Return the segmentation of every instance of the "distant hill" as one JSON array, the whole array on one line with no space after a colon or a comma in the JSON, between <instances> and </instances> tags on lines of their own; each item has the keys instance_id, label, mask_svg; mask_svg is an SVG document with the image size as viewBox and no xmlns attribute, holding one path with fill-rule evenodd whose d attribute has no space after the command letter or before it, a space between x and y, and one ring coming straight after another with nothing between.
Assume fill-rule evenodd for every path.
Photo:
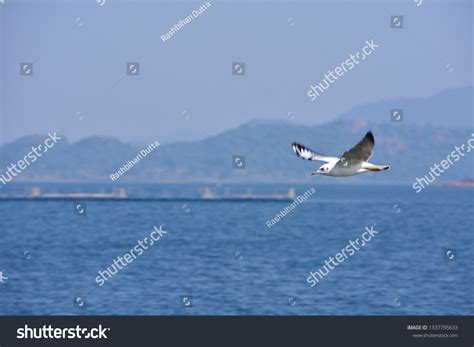
<instances>
[{"instance_id":1,"label":"distant hill","mask_svg":"<svg viewBox=\"0 0 474 347\"><path fill-rule=\"evenodd\" d=\"M474 87L466 87L447 90L427 98L409 99L397 99L372 103L351 109L350 111L341 115L340 120L364 120L370 123L390 123L390 113L391 109L403 109L404 113L404 124L409 125L425 125L429 124L452 128L467 128L472 129L474 126L473 108L474 92Z\"/></svg>"},{"instance_id":2,"label":"distant hill","mask_svg":"<svg viewBox=\"0 0 474 347\"><path fill-rule=\"evenodd\" d=\"M200 141L174 143L160 146L120 178L116 183L131 181L170 182L238 181L271 182L283 181L368 182L378 183L401 182L412 182L415 177L424 175L434 163L438 163L454 150L454 145L465 144L472 134L469 129L450 129L445 127L428 125L422 126L407 123L374 122L359 120L341 120L317 126L303 126L292 123L251 122ZM57 145L18 176L14 181L37 180L110 181L108 175L115 172L141 149L114 139L92 137L72 144L63 138ZM358 141L368 129L374 132L376 143L373 163L391 165L391 171L372 173L341 179L326 177L312 177L308 174L322 163L304 161L294 155L291 149L291 142L296 140L327 155L339 155ZM35 145L41 143L47 136L35 136L23 138L0 148L0 175L7 165L20 159ZM440 181L458 180L474 177L474 155L469 153L441 176ZM232 168L232 155L245 155L246 169Z\"/></svg>"}]
</instances>

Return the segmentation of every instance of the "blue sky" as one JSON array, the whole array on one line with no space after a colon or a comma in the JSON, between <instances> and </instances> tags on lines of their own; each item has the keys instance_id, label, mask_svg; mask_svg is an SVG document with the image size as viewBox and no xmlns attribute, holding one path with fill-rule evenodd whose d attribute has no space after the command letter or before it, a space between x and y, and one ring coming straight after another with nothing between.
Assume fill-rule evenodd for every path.
<instances>
[{"instance_id":1,"label":"blue sky","mask_svg":"<svg viewBox=\"0 0 474 347\"><path fill-rule=\"evenodd\" d=\"M288 111L296 117L292 121L304 124L316 124L330 121L343 112L362 104L401 97L414 98L429 96L443 90L473 84L472 55L472 0L423 1L419 7L414 1L211 1L211 7L165 42L159 38L171 27L206 2L183 1L179 2L108 0L102 6L94 0L73 1L37 0L5 0L0 6L1 53L0 58L1 103L0 144L25 135L58 131L72 140L95 135L116 137L126 141L138 142L188 140L203 138L254 119L289 120ZM306 96L309 85L319 83L328 69L333 69L364 46L366 40L374 40L380 47L366 60L348 72L313 102ZM140 62L140 76L126 76L126 62ZM232 76L232 62L246 62L246 76ZM390 29L391 15L404 15L404 29ZM21 62L34 62L33 76L20 76Z\"/></svg>"}]
</instances>

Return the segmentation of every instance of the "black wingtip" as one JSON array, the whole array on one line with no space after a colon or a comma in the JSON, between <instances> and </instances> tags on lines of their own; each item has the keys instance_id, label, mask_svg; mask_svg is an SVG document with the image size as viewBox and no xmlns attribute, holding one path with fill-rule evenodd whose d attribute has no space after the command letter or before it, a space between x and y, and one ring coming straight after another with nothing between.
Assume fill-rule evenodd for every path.
<instances>
[{"instance_id":1,"label":"black wingtip","mask_svg":"<svg viewBox=\"0 0 474 347\"><path fill-rule=\"evenodd\" d=\"M296 142L292 142L292 149L295 154L298 155L298 149L302 147L301 146L300 144Z\"/></svg>"},{"instance_id":2,"label":"black wingtip","mask_svg":"<svg viewBox=\"0 0 474 347\"><path fill-rule=\"evenodd\" d=\"M364 136L367 138L374 144L375 144L375 139L373 134L372 131L368 131L366 135Z\"/></svg>"}]
</instances>

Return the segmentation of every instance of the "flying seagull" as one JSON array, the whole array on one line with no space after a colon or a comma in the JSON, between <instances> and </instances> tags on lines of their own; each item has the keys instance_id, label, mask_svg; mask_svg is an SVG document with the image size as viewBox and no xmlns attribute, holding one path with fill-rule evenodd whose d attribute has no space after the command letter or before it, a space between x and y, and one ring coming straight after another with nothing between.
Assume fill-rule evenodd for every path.
<instances>
[{"instance_id":1,"label":"flying seagull","mask_svg":"<svg viewBox=\"0 0 474 347\"><path fill-rule=\"evenodd\" d=\"M369 131L359 143L349 150L343 153L342 157L332 157L321 154L310 149L296 142L292 143L292 147L295 154L304 159L314 161L321 161L326 162L316 171L311 173L311 175L321 175L338 177L349 176L371 171L377 171L388 170L390 166L384 165L375 165L368 162L368 160L372 157L375 140L371 131Z\"/></svg>"}]
</instances>

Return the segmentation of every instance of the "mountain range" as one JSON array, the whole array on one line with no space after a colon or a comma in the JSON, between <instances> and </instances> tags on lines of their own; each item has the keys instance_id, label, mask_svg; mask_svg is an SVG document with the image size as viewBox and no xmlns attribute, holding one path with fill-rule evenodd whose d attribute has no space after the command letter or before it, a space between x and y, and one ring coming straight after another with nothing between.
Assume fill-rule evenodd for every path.
<instances>
[{"instance_id":1,"label":"mountain range","mask_svg":"<svg viewBox=\"0 0 474 347\"><path fill-rule=\"evenodd\" d=\"M464 144L471 138L473 120L472 105L473 88L469 87L444 92L429 98L375 103L355 108L333 122L315 126L300 125L292 121L253 121L200 141L168 143L158 147L121 176L115 183L135 181L164 182L305 182L317 180L329 182L341 181L341 178L323 177L312 177L308 174L323 163L300 160L292 151L291 142L296 141L324 154L338 156L358 142L369 129L375 134L375 152L370 162L377 164L386 164L392 166L390 171L364 174L343 179L346 182L394 183L399 182L411 182L427 173L430 167L444 159L454 150L454 146ZM110 181L109 175L118 171L120 167L134 158L142 148L110 138L91 137L72 143L63 137L61 141L13 180L18 181ZM10 163L15 163L48 136L34 135L21 138L0 148L0 169L2 174ZM468 152L439 178L444 181L474 178L474 156ZM391 122L390 107L404 109L404 122ZM233 156L241 156L245 162L241 168L233 166Z\"/></svg>"},{"instance_id":2,"label":"mountain range","mask_svg":"<svg viewBox=\"0 0 474 347\"><path fill-rule=\"evenodd\" d=\"M472 129L474 124L473 111L474 87L465 87L443 91L431 97L414 99L396 99L372 103L354 108L340 116L340 119L349 120L363 119L369 122L385 123L390 121L391 114L391 110L399 109L403 109L403 122L407 125L436 125L449 128L467 128Z\"/></svg>"}]
</instances>

